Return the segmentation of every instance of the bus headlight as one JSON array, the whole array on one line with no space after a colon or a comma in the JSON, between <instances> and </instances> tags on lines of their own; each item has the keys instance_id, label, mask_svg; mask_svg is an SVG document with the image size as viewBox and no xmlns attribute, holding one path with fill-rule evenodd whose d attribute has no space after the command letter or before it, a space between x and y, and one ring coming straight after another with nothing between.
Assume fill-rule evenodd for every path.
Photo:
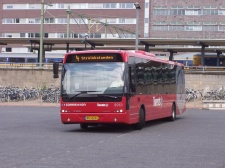
<instances>
[{"instance_id":1,"label":"bus headlight","mask_svg":"<svg viewBox=\"0 0 225 168\"><path fill-rule=\"evenodd\" d=\"M114 112L119 113L123 113L123 110L121 109L117 109L119 110L115 110Z\"/></svg>"}]
</instances>

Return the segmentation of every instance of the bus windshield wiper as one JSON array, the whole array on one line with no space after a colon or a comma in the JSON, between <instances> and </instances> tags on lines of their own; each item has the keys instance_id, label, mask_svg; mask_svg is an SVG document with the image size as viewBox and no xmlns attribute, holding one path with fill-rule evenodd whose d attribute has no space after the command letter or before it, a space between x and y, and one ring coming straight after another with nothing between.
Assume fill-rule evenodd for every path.
<instances>
[{"instance_id":1,"label":"bus windshield wiper","mask_svg":"<svg viewBox=\"0 0 225 168\"><path fill-rule=\"evenodd\" d=\"M69 99L76 97L83 94L88 94L90 92L100 92L98 91L80 91L79 93L75 94L68 94Z\"/></svg>"},{"instance_id":2,"label":"bus windshield wiper","mask_svg":"<svg viewBox=\"0 0 225 168\"><path fill-rule=\"evenodd\" d=\"M110 95L103 94L97 95L99 97L105 97L114 98L115 99L119 97Z\"/></svg>"}]
</instances>

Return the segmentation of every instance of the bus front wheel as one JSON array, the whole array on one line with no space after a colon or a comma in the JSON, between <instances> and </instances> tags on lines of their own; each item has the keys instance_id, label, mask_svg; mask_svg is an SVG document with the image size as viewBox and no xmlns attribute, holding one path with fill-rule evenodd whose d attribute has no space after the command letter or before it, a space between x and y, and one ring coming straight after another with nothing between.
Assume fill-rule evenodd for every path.
<instances>
[{"instance_id":1,"label":"bus front wheel","mask_svg":"<svg viewBox=\"0 0 225 168\"><path fill-rule=\"evenodd\" d=\"M134 129L139 130L141 130L145 125L145 113L142 107L139 112L139 119L138 123L134 124Z\"/></svg>"}]
</instances>

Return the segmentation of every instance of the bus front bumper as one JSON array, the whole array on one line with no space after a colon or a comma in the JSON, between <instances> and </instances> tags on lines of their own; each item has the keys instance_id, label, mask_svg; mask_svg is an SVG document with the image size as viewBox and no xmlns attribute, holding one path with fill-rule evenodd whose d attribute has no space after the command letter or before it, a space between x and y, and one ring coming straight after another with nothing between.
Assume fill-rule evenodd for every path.
<instances>
[{"instance_id":1,"label":"bus front bumper","mask_svg":"<svg viewBox=\"0 0 225 168\"><path fill-rule=\"evenodd\" d=\"M130 118L127 113L78 113L61 113L61 120L63 124L73 124L82 123L99 124L105 124L107 123L112 124L114 123L132 124L132 120Z\"/></svg>"}]
</instances>

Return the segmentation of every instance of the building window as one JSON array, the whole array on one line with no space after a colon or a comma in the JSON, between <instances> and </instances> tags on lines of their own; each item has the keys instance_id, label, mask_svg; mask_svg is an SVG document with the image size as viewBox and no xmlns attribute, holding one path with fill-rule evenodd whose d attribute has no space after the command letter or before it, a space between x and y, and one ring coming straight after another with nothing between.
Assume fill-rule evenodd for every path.
<instances>
[{"instance_id":1,"label":"building window","mask_svg":"<svg viewBox=\"0 0 225 168\"><path fill-rule=\"evenodd\" d=\"M49 34L50 33L44 33L44 37L47 38L48 38ZM39 33L38 32L38 34L39 34Z\"/></svg>"},{"instance_id":2,"label":"building window","mask_svg":"<svg viewBox=\"0 0 225 168\"><path fill-rule=\"evenodd\" d=\"M67 23L67 19L65 18L58 18L58 23L61 23L59 24L63 23Z\"/></svg>"},{"instance_id":3,"label":"building window","mask_svg":"<svg viewBox=\"0 0 225 168\"><path fill-rule=\"evenodd\" d=\"M155 6L154 9L167 9L167 6Z\"/></svg>"},{"instance_id":4,"label":"building window","mask_svg":"<svg viewBox=\"0 0 225 168\"><path fill-rule=\"evenodd\" d=\"M20 19L18 18L16 18L15 21L15 23L20 23Z\"/></svg>"},{"instance_id":5,"label":"building window","mask_svg":"<svg viewBox=\"0 0 225 168\"><path fill-rule=\"evenodd\" d=\"M146 2L145 4L145 8L147 8L148 10L149 6L149 2Z\"/></svg>"},{"instance_id":6,"label":"building window","mask_svg":"<svg viewBox=\"0 0 225 168\"><path fill-rule=\"evenodd\" d=\"M40 37L40 33L35 33L35 37L38 38L36 37Z\"/></svg>"},{"instance_id":7,"label":"building window","mask_svg":"<svg viewBox=\"0 0 225 168\"><path fill-rule=\"evenodd\" d=\"M12 38L12 34L6 34L7 39L8 38Z\"/></svg>"},{"instance_id":8,"label":"building window","mask_svg":"<svg viewBox=\"0 0 225 168\"><path fill-rule=\"evenodd\" d=\"M200 25L200 22L187 22L187 25Z\"/></svg>"},{"instance_id":9,"label":"building window","mask_svg":"<svg viewBox=\"0 0 225 168\"><path fill-rule=\"evenodd\" d=\"M27 37L25 35L27 34L23 33L20 33L20 37L23 38Z\"/></svg>"},{"instance_id":10,"label":"building window","mask_svg":"<svg viewBox=\"0 0 225 168\"><path fill-rule=\"evenodd\" d=\"M153 26L153 30L158 31L168 31L169 29L169 27L167 26Z\"/></svg>"},{"instance_id":11,"label":"building window","mask_svg":"<svg viewBox=\"0 0 225 168\"><path fill-rule=\"evenodd\" d=\"M116 23L116 19L112 18L108 18L110 19L106 19L107 23L112 23L110 24Z\"/></svg>"},{"instance_id":12,"label":"building window","mask_svg":"<svg viewBox=\"0 0 225 168\"><path fill-rule=\"evenodd\" d=\"M35 19L28 18L28 23L35 23Z\"/></svg>"},{"instance_id":13,"label":"building window","mask_svg":"<svg viewBox=\"0 0 225 168\"><path fill-rule=\"evenodd\" d=\"M34 38L35 36L35 34L33 33L28 33L28 37L30 38Z\"/></svg>"},{"instance_id":14,"label":"building window","mask_svg":"<svg viewBox=\"0 0 225 168\"><path fill-rule=\"evenodd\" d=\"M185 10L183 9L171 9L170 11L170 15L184 15L185 14Z\"/></svg>"},{"instance_id":15,"label":"building window","mask_svg":"<svg viewBox=\"0 0 225 168\"><path fill-rule=\"evenodd\" d=\"M203 15L218 15L218 10L212 9L207 9L203 10Z\"/></svg>"},{"instance_id":16,"label":"building window","mask_svg":"<svg viewBox=\"0 0 225 168\"><path fill-rule=\"evenodd\" d=\"M133 3L119 3L119 8L123 8L121 9L126 8L130 9L134 8L134 7Z\"/></svg>"},{"instance_id":17,"label":"building window","mask_svg":"<svg viewBox=\"0 0 225 168\"><path fill-rule=\"evenodd\" d=\"M103 6L103 8L116 8L116 3L104 3Z\"/></svg>"},{"instance_id":18,"label":"building window","mask_svg":"<svg viewBox=\"0 0 225 168\"><path fill-rule=\"evenodd\" d=\"M100 9L98 8L102 9L103 8L103 4L101 3L89 3L88 5L88 9L96 9L94 8Z\"/></svg>"},{"instance_id":19,"label":"building window","mask_svg":"<svg viewBox=\"0 0 225 168\"><path fill-rule=\"evenodd\" d=\"M197 10L185 10L185 15L201 15L201 10L195 9Z\"/></svg>"},{"instance_id":20,"label":"building window","mask_svg":"<svg viewBox=\"0 0 225 168\"><path fill-rule=\"evenodd\" d=\"M203 26L203 31L218 31L218 26L212 25L214 26L207 25L209 26Z\"/></svg>"},{"instance_id":21,"label":"building window","mask_svg":"<svg viewBox=\"0 0 225 168\"><path fill-rule=\"evenodd\" d=\"M173 21L175 22L170 22L171 25L184 25L184 22L183 22Z\"/></svg>"},{"instance_id":22,"label":"building window","mask_svg":"<svg viewBox=\"0 0 225 168\"><path fill-rule=\"evenodd\" d=\"M217 25L217 22L203 22L204 25Z\"/></svg>"},{"instance_id":23,"label":"building window","mask_svg":"<svg viewBox=\"0 0 225 168\"><path fill-rule=\"evenodd\" d=\"M125 18L119 18L119 23L125 23Z\"/></svg>"},{"instance_id":24,"label":"building window","mask_svg":"<svg viewBox=\"0 0 225 168\"><path fill-rule=\"evenodd\" d=\"M64 7L65 9L64 4L58 4L58 8L60 9L64 9Z\"/></svg>"},{"instance_id":25,"label":"building window","mask_svg":"<svg viewBox=\"0 0 225 168\"><path fill-rule=\"evenodd\" d=\"M29 5L28 8L31 9L41 9L41 4L27 4Z\"/></svg>"},{"instance_id":26,"label":"building window","mask_svg":"<svg viewBox=\"0 0 225 168\"><path fill-rule=\"evenodd\" d=\"M59 38L66 38L67 36L67 34L65 33L58 33L57 36Z\"/></svg>"},{"instance_id":27,"label":"building window","mask_svg":"<svg viewBox=\"0 0 225 168\"><path fill-rule=\"evenodd\" d=\"M171 9L183 9L185 7L181 6L172 6Z\"/></svg>"},{"instance_id":28,"label":"building window","mask_svg":"<svg viewBox=\"0 0 225 168\"><path fill-rule=\"evenodd\" d=\"M225 31L225 22L224 25L220 25L218 31Z\"/></svg>"},{"instance_id":29,"label":"building window","mask_svg":"<svg viewBox=\"0 0 225 168\"><path fill-rule=\"evenodd\" d=\"M165 25L169 24L165 21L158 21L156 22L152 23L155 25Z\"/></svg>"},{"instance_id":30,"label":"building window","mask_svg":"<svg viewBox=\"0 0 225 168\"><path fill-rule=\"evenodd\" d=\"M45 21L43 22L48 23L55 23L55 19L53 18L46 18L44 19Z\"/></svg>"},{"instance_id":31,"label":"building window","mask_svg":"<svg viewBox=\"0 0 225 168\"><path fill-rule=\"evenodd\" d=\"M85 4L87 3L77 3L73 5L73 8L76 9L87 9L89 7Z\"/></svg>"},{"instance_id":32,"label":"building window","mask_svg":"<svg viewBox=\"0 0 225 168\"><path fill-rule=\"evenodd\" d=\"M144 21L144 23L148 24L149 23L149 19L147 18L145 18Z\"/></svg>"},{"instance_id":33,"label":"building window","mask_svg":"<svg viewBox=\"0 0 225 168\"><path fill-rule=\"evenodd\" d=\"M201 9L201 7L199 6L195 6L192 5L187 7L189 9Z\"/></svg>"},{"instance_id":34,"label":"building window","mask_svg":"<svg viewBox=\"0 0 225 168\"><path fill-rule=\"evenodd\" d=\"M12 48L6 47L6 52L12 52Z\"/></svg>"},{"instance_id":35,"label":"building window","mask_svg":"<svg viewBox=\"0 0 225 168\"><path fill-rule=\"evenodd\" d=\"M202 26L199 26L192 25L188 26L185 26L185 31L202 31Z\"/></svg>"},{"instance_id":36,"label":"building window","mask_svg":"<svg viewBox=\"0 0 225 168\"><path fill-rule=\"evenodd\" d=\"M171 10L163 9L154 9L153 11L153 15L169 15L170 14L169 11Z\"/></svg>"},{"instance_id":37,"label":"building window","mask_svg":"<svg viewBox=\"0 0 225 168\"><path fill-rule=\"evenodd\" d=\"M41 23L41 22L40 18L35 18L35 23Z\"/></svg>"},{"instance_id":38,"label":"building window","mask_svg":"<svg viewBox=\"0 0 225 168\"><path fill-rule=\"evenodd\" d=\"M13 5L11 4L6 4L6 9L13 9Z\"/></svg>"},{"instance_id":39,"label":"building window","mask_svg":"<svg viewBox=\"0 0 225 168\"><path fill-rule=\"evenodd\" d=\"M101 33L91 33L90 36L90 38L101 38Z\"/></svg>"},{"instance_id":40,"label":"building window","mask_svg":"<svg viewBox=\"0 0 225 168\"><path fill-rule=\"evenodd\" d=\"M215 6L204 6L204 9L217 9L217 7Z\"/></svg>"},{"instance_id":41,"label":"building window","mask_svg":"<svg viewBox=\"0 0 225 168\"><path fill-rule=\"evenodd\" d=\"M225 15L225 10L218 10L218 15Z\"/></svg>"},{"instance_id":42,"label":"building window","mask_svg":"<svg viewBox=\"0 0 225 168\"><path fill-rule=\"evenodd\" d=\"M169 27L169 31L184 31L184 25L170 25Z\"/></svg>"},{"instance_id":43,"label":"building window","mask_svg":"<svg viewBox=\"0 0 225 168\"><path fill-rule=\"evenodd\" d=\"M4 18L4 23L13 23L13 19L11 18L6 18L5 20Z\"/></svg>"}]
</instances>

